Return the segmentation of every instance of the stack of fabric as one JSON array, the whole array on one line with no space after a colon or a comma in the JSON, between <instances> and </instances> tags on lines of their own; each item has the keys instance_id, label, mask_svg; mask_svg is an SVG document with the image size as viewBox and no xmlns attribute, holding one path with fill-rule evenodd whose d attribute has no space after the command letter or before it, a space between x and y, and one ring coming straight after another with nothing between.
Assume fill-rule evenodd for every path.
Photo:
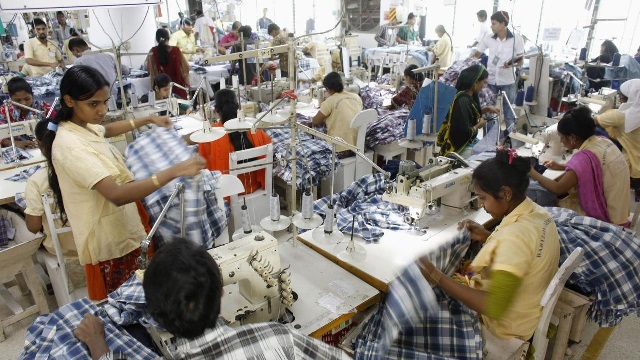
<instances>
[{"instance_id":1,"label":"stack of fabric","mask_svg":"<svg viewBox=\"0 0 640 360\"><path fill-rule=\"evenodd\" d=\"M368 125L365 140L365 149L374 149L375 146L389 144L401 139L404 138L404 129L407 118L409 114L409 110L403 108L401 109L389 110L385 108L377 108L378 116L377 120Z\"/></svg>"},{"instance_id":2,"label":"stack of fabric","mask_svg":"<svg viewBox=\"0 0 640 360\"><path fill-rule=\"evenodd\" d=\"M108 295L107 302L103 307L106 312L112 321L118 325L123 326L135 324L139 323L145 326L153 326L162 330L162 327L152 318L147 309L146 300L142 283L136 276L133 276L114 291Z\"/></svg>"}]
</instances>

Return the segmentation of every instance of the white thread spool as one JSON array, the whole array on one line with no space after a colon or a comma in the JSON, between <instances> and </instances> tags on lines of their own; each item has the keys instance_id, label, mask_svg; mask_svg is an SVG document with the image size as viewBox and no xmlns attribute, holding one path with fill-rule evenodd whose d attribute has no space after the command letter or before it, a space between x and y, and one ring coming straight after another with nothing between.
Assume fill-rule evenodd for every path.
<instances>
[{"instance_id":1,"label":"white thread spool","mask_svg":"<svg viewBox=\"0 0 640 360\"><path fill-rule=\"evenodd\" d=\"M232 75L232 85L233 89L238 89L239 85L239 79L238 75Z\"/></svg>"},{"instance_id":2,"label":"white thread spool","mask_svg":"<svg viewBox=\"0 0 640 360\"><path fill-rule=\"evenodd\" d=\"M306 192L303 194L302 203L302 215L303 219L311 219L311 218L313 214L313 198L310 192Z\"/></svg>"},{"instance_id":3,"label":"white thread spool","mask_svg":"<svg viewBox=\"0 0 640 360\"><path fill-rule=\"evenodd\" d=\"M131 105L133 108L137 108L138 106L138 99L136 94L133 90L131 93Z\"/></svg>"},{"instance_id":4,"label":"white thread spool","mask_svg":"<svg viewBox=\"0 0 640 360\"><path fill-rule=\"evenodd\" d=\"M244 113L242 109L239 109L237 112L237 116L239 120L239 122L243 122L245 121L245 117Z\"/></svg>"},{"instance_id":5,"label":"white thread spool","mask_svg":"<svg viewBox=\"0 0 640 360\"><path fill-rule=\"evenodd\" d=\"M325 234L331 234L333 231L333 226L334 210L332 205L329 205L327 209L326 214L324 226L324 230Z\"/></svg>"},{"instance_id":6,"label":"white thread spool","mask_svg":"<svg viewBox=\"0 0 640 360\"><path fill-rule=\"evenodd\" d=\"M251 233L252 231L249 215L246 205L242 205L241 209L242 219L242 225L244 233L247 234Z\"/></svg>"},{"instance_id":7,"label":"white thread spool","mask_svg":"<svg viewBox=\"0 0 640 360\"><path fill-rule=\"evenodd\" d=\"M274 193L270 198L270 219L273 221L279 221L280 217L280 206L279 197L278 195Z\"/></svg>"},{"instance_id":8,"label":"white thread spool","mask_svg":"<svg viewBox=\"0 0 640 360\"><path fill-rule=\"evenodd\" d=\"M288 273L282 273L280 276L280 280L283 281L283 282L288 280L289 278L289 277Z\"/></svg>"},{"instance_id":9,"label":"white thread spool","mask_svg":"<svg viewBox=\"0 0 640 360\"><path fill-rule=\"evenodd\" d=\"M412 118L410 118L409 120L408 118L407 129L407 134L406 138L409 140L415 140L416 130L416 120Z\"/></svg>"},{"instance_id":10,"label":"white thread spool","mask_svg":"<svg viewBox=\"0 0 640 360\"><path fill-rule=\"evenodd\" d=\"M221 78L220 81L220 89L225 89L226 87L226 80L225 78Z\"/></svg>"},{"instance_id":11,"label":"white thread spool","mask_svg":"<svg viewBox=\"0 0 640 360\"><path fill-rule=\"evenodd\" d=\"M155 91L151 90L148 93L148 95L149 103L151 107L155 107L156 105Z\"/></svg>"},{"instance_id":12,"label":"white thread spool","mask_svg":"<svg viewBox=\"0 0 640 360\"><path fill-rule=\"evenodd\" d=\"M282 73L281 69L276 69L275 72L275 78L278 79L282 78Z\"/></svg>"},{"instance_id":13,"label":"white thread spool","mask_svg":"<svg viewBox=\"0 0 640 360\"><path fill-rule=\"evenodd\" d=\"M432 133L430 126L431 124L431 114L425 114L423 120L422 130L422 134L427 134Z\"/></svg>"},{"instance_id":14,"label":"white thread spool","mask_svg":"<svg viewBox=\"0 0 640 360\"><path fill-rule=\"evenodd\" d=\"M109 111L117 111L117 106L115 97L110 97L108 103L108 107Z\"/></svg>"}]
</instances>

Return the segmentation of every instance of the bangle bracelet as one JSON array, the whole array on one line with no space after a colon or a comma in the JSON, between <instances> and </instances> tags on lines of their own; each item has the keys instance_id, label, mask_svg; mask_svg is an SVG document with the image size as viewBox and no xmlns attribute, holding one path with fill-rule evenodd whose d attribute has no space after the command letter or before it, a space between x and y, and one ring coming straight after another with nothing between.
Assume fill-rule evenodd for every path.
<instances>
[{"instance_id":1,"label":"bangle bracelet","mask_svg":"<svg viewBox=\"0 0 640 360\"><path fill-rule=\"evenodd\" d=\"M435 272L437 275L437 277L432 275L434 274L432 273L431 273L428 275L432 278L433 282L436 286L440 286L440 280L442 276L442 272L435 270Z\"/></svg>"},{"instance_id":2,"label":"bangle bracelet","mask_svg":"<svg viewBox=\"0 0 640 360\"><path fill-rule=\"evenodd\" d=\"M134 130L137 128L133 119L130 119L129 121L133 131Z\"/></svg>"},{"instance_id":3,"label":"bangle bracelet","mask_svg":"<svg viewBox=\"0 0 640 360\"><path fill-rule=\"evenodd\" d=\"M155 174L151 176L151 178L152 182L157 189L161 188L162 186L157 176L157 174Z\"/></svg>"}]
</instances>

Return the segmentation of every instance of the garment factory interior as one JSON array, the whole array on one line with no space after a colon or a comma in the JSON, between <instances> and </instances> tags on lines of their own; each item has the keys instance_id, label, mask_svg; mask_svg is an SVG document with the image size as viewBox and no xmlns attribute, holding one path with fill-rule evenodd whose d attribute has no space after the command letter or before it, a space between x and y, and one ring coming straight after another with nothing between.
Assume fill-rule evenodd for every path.
<instances>
[{"instance_id":1,"label":"garment factory interior","mask_svg":"<svg viewBox=\"0 0 640 360\"><path fill-rule=\"evenodd\" d=\"M629 0L322 0L30 0L0 0L1 73L0 140L0 359L555 359L637 359L640 305L640 117L640 2Z\"/></svg>"}]
</instances>

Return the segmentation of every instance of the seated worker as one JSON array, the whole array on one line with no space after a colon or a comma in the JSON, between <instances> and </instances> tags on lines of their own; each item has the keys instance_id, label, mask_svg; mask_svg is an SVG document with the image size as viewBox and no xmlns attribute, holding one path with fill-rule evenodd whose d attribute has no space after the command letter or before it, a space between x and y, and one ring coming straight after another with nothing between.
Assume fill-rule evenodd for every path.
<instances>
[{"instance_id":1,"label":"seated worker","mask_svg":"<svg viewBox=\"0 0 640 360\"><path fill-rule=\"evenodd\" d=\"M108 53L98 53L83 55L84 52L90 50L88 45L82 37L70 38L68 48L76 58L75 65L85 65L93 68L99 71L105 78L111 86L113 93L113 85L117 79L117 75L116 60L114 56ZM128 75L130 71L129 67L121 63L121 70L123 75Z\"/></svg>"},{"instance_id":2,"label":"seated worker","mask_svg":"<svg viewBox=\"0 0 640 360\"><path fill-rule=\"evenodd\" d=\"M22 78L18 77L14 77L6 83L11 100L21 104L44 112L42 118L46 116L50 109L50 105L46 101L33 99L33 90L30 84ZM31 117L40 118L38 114L13 104L9 102L8 107L11 122L13 123L30 119ZM16 147L23 148L38 148L37 142L26 135L14 136ZM6 114L3 107L0 113L0 124L7 124ZM11 138L1 139L1 147L7 147L11 146ZM55 113L53 111L52 117Z\"/></svg>"},{"instance_id":3,"label":"seated worker","mask_svg":"<svg viewBox=\"0 0 640 360\"><path fill-rule=\"evenodd\" d=\"M416 74L412 71L418 68L418 65L413 64L406 67L404 71L404 79L406 86L397 94L392 99L389 109L399 108L406 105L409 110L411 109L423 83L425 77L423 73Z\"/></svg>"},{"instance_id":4,"label":"seated worker","mask_svg":"<svg viewBox=\"0 0 640 360\"><path fill-rule=\"evenodd\" d=\"M239 30L242 25L239 21L233 21L231 31L221 38L218 44L218 52L221 54L226 54L228 50L233 46L235 42L239 40L240 35L239 34Z\"/></svg>"},{"instance_id":5,"label":"seated worker","mask_svg":"<svg viewBox=\"0 0 640 360\"><path fill-rule=\"evenodd\" d=\"M640 179L640 79L633 79L627 81L621 85L619 92L620 100L622 103L618 109L609 110L602 114L595 116L595 120L596 124L604 128L611 139L616 140L623 146L622 153L629 164L629 169L631 178Z\"/></svg>"},{"instance_id":6,"label":"seated worker","mask_svg":"<svg viewBox=\"0 0 640 360\"><path fill-rule=\"evenodd\" d=\"M611 86L611 80L603 80L605 77L605 68L591 66L593 67L587 67L586 72L589 79L589 84L590 90L598 91L603 87L607 87ZM599 56L591 60L591 63L610 64L613 60L614 55L619 52L617 46L610 40L605 40L601 45Z\"/></svg>"},{"instance_id":7,"label":"seated worker","mask_svg":"<svg viewBox=\"0 0 640 360\"><path fill-rule=\"evenodd\" d=\"M398 29L394 28L399 24L395 12L392 12L388 23L381 25L375 37L375 41L378 43L378 47L391 46L395 45L396 38Z\"/></svg>"},{"instance_id":8,"label":"seated worker","mask_svg":"<svg viewBox=\"0 0 640 360\"><path fill-rule=\"evenodd\" d=\"M171 79L168 74L161 73L154 78L153 89L156 101L167 99L169 96L170 89ZM179 104L180 112L181 114L190 112L190 106L186 104ZM148 93L139 98L141 103L149 103L149 98ZM161 116L167 115L167 111L163 111L157 114ZM180 98L176 93L172 93L172 98Z\"/></svg>"},{"instance_id":9,"label":"seated worker","mask_svg":"<svg viewBox=\"0 0 640 360\"><path fill-rule=\"evenodd\" d=\"M559 196L568 193L566 197L559 201L559 206L576 211L580 215L584 215L614 224L621 225L627 225L630 208L629 190L630 186L630 179L629 168L623 155L613 142L608 139L595 136L595 123L591 115L591 110L586 106L581 106L566 112L558 124L558 131L563 146L570 152L578 150L565 165L552 161L547 161L542 164L553 170L562 170L566 171L562 176L555 180L550 179L543 176L533 169L530 173L531 178L539 182L542 187Z\"/></svg>"},{"instance_id":10,"label":"seated worker","mask_svg":"<svg viewBox=\"0 0 640 360\"><path fill-rule=\"evenodd\" d=\"M24 43L22 43L18 45L19 52L17 54L17 59L24 57Z\"/></svg>"},{"instance_id":11,"label":"seated worker","mask_svg":"<svg viewBox=\"0 0 640 360\"><path fill-rule=\"evenodd\" d=\"M476 168L472 176L472 183L481 205L492 217L501 222L492 233L479 224L469 220L462 221L458 226L470 230L471 239L485 244L469 266L476 275L471 278L470 285L465 285L445 275L425 258L421 258L418 264L426 280L439 287L452 297L458 300L481 316L483 326L495 336L501 339L517 338L526 341L531 338L538 324L542 310L539 302L558 269L560 246L558 231L551 215L542 207L525 196L529 183L530 161L505 150L497 150L495 158L485 161Z\"/></svg>"},{"instance_id":12,"label":"seated worker","mask_svg":"<svg viewBox=\"0 0 640 360\"><path fill-rule=\"evenodd\" d=\"M184 57L189 61L195 53L197 49L193 26L189 19L182 19L181 29L173 33L170 37L169 42L169 46L177 46L181 51Z\"/></svg>"},{"instance_id":13,"label":"seated worker","mask_svg":"<svg viewBox=\"0 0 640 360\"><path fill-rule=\"evenodd\" d=\"M255 77L256 75L256 71L255 58L245 57L244 61L238 60L238 69L239 83L243 85L250 85ZM254 41L250 39L252 32L252 28L247 25L240 27L239 32L243 37L243 44L236 42L233 46L232 53L240 52L254 49L255 47ZM235 68L236 61L234 60L231 67L233 72Z\"/></svg>"},{"instance_id":14,"label":"seated worker","mask_svg":"<svg viewBox=\"0 0 640 360\"><path fill-rule=\"evenodd\" d=\"M65 61L67 65L71 64L75 64L76 57L74 56L73 52L69 48L69 43L72 39L77 38L81 38L79 34L77 33L75 29L71 29L71 37L67 38L64 42L63 45L62 50L64 53Z\"/></svg>"},{"instance_id":15,"label":"seated worker","mask_svg":"<svg viewBox=\"0 0 640 360\"><path fill-rule=\"evenodd\" d=\"M321 341L302 334L289 325L273 322L250 324L232 328L226 325L223 318L219 317L223 292L223 278L218 265L207 251L189 241L182 239L176 239L157 251L144 275L143 287L149 313L165 329L176 337L175 359L308 359L331 360L350 359L346 353ZM106 342L104 327L100 319L92 314L87 314L74 332L75 336L87 346L93 359L122 359L119 355L111 352Z\"/></svg>"},{"instance_id":16,"label":"seated worker","mask_svg":"<svg viewBox=\"0 0 640 360\"><path fill-rule=\"evenodd\" d=\"M43 231L46 237L43 243L43 245L48 252L54 255L56 254L45 213L44 205L41 196L49 192L50 190L48 175L48 169L44 166L27 179L24 196L26 204L25 215L26 226L33 234ZM84 267L79 264L78 255L73 236L71 232L58 234L58 238L65 260L69 280L75 288L86 287L86 282ZM42 142L47 131L49 120L45 119L36 123L35 132L38 146L46 158L45 149ZM55 219L56 225L62 227L62 221Z\"/></svg>"},{"instance_id":17,"label":"seated worker","mask_svg":"<svg viewBox=\"0 0 640 360\"><path fill-rule=\"evenodd\" d=\"M358 95L345 91L341 76L336 72L331 72L323 79L323 85L330 96L322 103L318 112L312 119L312 125L316 127L326 123L327 135L341 138L351 145L356 146L358 129L351 128L351 122L363 109L363 103L361 99ZM341 158L353 156L353 152L342 146L336 146L337 156Z\"/></svg>"},{"instance_id":18,"label":"seated worker","mask_svg":"<svg viewBox=\"0 0 640 360\"><path fill-rule=\"evenodd\" d=\"M32 76L38 77L53 71L57 66L64 67L65 65L60 51L56 43L47 39L48 31L47 25L41 18L34 18L33 23L36 33L36 37L30 39L25 42L25 55L26 63L31 66Z\"/></svg>"},{"instance_id":19,"label":"seated worker","mask_svg":"<svg viewBox=\"0 0 640 360\"><path fill-rule=\"evenodd\" d=\"M225 174L229 172L229 154L233 152L261 146L271 143L269 136L263 130L258 130L253 135L251 131L239 132L232 132L215 141L207 143L202 143L198 145L199 152L202 157L206 159L206 168L210 170L217 170ZM221 127L227 121L236 118L239 107L236 95L231 89L222 89L215 93L215 111L220 116L221 122L211 125ZM246 194L252 193L259 189L265 189L265 169L237 176L243 182Z\"/></svg>"},{"instance_id":20,"label":"seated worker","mask_svg":"<svg viewBox=\"0 0 640 360\"><path fill-rule=\"evenodd\" d=\"M288 42L285 32L280 30L280 28L276 23L272 23L268 25L268 34L273 37L270 46L286 45ZM289 66L288 53L282 53L277 55L279 59L279 67L281 71L282 77L288 78L289 72Z\"/></svg>"},{"instance_id":21,"label":"seated worker","mask_svg":"<svg viewBox=\"0 0 640 360\"><path fill-rule=\"evenodd\" d=\"M415 42L418 37L418 32L414 28L416 21L416 17L412 12L408 14L407 21L405 25L399 29L396 38L396 42L399 44L411 44Z\"/></svg>"},{"instance_id":22,"label":"seated worker","mask_svg":"<svg viewBox=\"0 0 640 360\"><path fill-rule=\"evenodd\" d=\"M472 148L475 143L478 132L487 122L482 115L488 112L499 113L499 109L495 107L481 107L478 94L485 86L489 75L487 70L479 63L461 71L456 84L456 88L457 92L446 116L438 132L436 144L440 147L439 155L443 156L455 151L466 159L472 155Z\"/></svg>"},{"instance_id":23,"label":"seated worker","mask_svg":"<svg viewBox=\"0 0 640 360\"><path fill-rule=\"evenodd\" d=\"M453 62L454 58L454 54L453 49L452 40L450 36L445 29L443 25L438 25L435 30L435 31L439 38L435 46L431 47L432 46L427 47L427 51L432 51L434 55L431 60L431 63L435 63L435 58L439 59L439 63L441 67L446 68L450 66Z\"/></svg>"}]
</instances>

